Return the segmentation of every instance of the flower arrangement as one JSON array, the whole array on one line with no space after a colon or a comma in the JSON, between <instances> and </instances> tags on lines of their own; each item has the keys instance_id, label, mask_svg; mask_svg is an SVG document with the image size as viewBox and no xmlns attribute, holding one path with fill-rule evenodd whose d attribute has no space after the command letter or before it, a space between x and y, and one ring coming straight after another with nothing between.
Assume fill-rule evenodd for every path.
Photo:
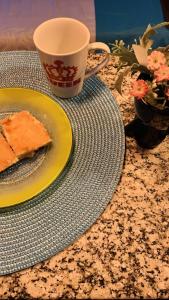
<instances>
[{"instance_id":1,"label":"flower arrangement","mask_svg":"<svg viewBox=\"0 0 169 300\"><path fill-rule=\"evenodd\" d=\"M133 80L130 90L130 95L134 97L139 100L141 99L144 103L148 104L158 109L163 110L169 107L169 46L163 47L159 47L155 49L152 48L153 42L150 38L150 36L156 33L156 29L169 25L169 22L164 22L153 26L149 25L144 33L140 39L139 37L139 43L136 43L131 46L125 47L125 43L122 41L115 41L115 44L112 45L112 55L119 56L119 70L121 67L125 67L125 71L121 72L115 84L115 88L122 94L121 90L123 81L125 77L130 71L132 75L136 73L138 74L137 79Z\"/></svg>"}]
</instances>

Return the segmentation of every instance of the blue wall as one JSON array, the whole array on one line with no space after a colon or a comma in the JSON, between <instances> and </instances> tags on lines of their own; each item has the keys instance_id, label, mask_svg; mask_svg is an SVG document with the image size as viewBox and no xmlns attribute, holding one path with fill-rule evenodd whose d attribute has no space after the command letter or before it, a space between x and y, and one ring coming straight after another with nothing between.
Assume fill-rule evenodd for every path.
<instances>
[{"instance_id":1,"label":"blue wall","mask_svg":"<svg viewBox=\"0 0 169 300\"><path fill-rule=\"evenodd\" d=\"M112 42L116 39L120 39L124 40L128 44L133 43L134 39L142 35L146 28L148 24L154 25L164 21L160 0L99 0L95 0L96 27L96 39L102 41L108 42ZM160 34L155 35L155 45L164 45L169 44L169 30L164 28L158 31Z\"/></svg>"}]
</instances>

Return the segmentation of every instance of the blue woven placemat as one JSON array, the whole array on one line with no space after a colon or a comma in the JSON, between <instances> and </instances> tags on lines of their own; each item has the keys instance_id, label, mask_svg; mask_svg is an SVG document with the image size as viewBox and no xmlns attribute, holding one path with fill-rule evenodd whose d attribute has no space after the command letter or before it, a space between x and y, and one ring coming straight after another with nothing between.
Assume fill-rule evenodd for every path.
<instances>
[{"instance_id":1,"label":"blue woven placemat","mask_svg":"<svg viewBox=\"0 0 169 300\"><path fill-rule=\"evenodd\" d=\"M66 112L71 122L74 140L74 150L69 164L60 178L59 182L55 182L46 190L33 199L21 205L10 208L6 210L0 210L0 275L8 274L29 267L54 255L65 248L88 229L96 220L103 211L108 203L111 199L120 177L122 169L125 149L125 143L124 128L118 106L110 91L100 80L95 77L90 78L85 82L83 90L79 96L67 100L57 99L51 94L48 84L41 68L37 52L19 51L14 52L4 52L0 53L0 87L25 87L40 91L50 96L58 102Z\"/></svg>"}]
</instances>

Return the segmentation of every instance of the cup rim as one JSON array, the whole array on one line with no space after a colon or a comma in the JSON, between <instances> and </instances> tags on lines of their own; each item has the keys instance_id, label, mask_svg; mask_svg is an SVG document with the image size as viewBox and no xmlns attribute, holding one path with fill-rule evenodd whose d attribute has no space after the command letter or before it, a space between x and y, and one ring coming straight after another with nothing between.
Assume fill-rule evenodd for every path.
<instances>
[{"instance_id":1,"label":"cup rim","mask_svg":"<svg viewBox=\"0 0 169 300\"><path fill-rule=\"evenodd\" d=\"M90 38L90 32L88 28L85 24L78 20L73 18L63 17L59 17L55 18L49 19L45 21L38 25L34 31L33 36L33 40L35 45L37 49L44 53L48 55L55 56L66 56L78 53L79 52L83 49L89 44ZM48 51L48 52L41 48L36 41L37 35L40 28L46 24L54 21L55 20L72 20L76 23L81 24L79 25L83 26L86 31L88 35L87 41L85 42L83 46L82 46L78 49L75 51L73 51L61 54L57 53L52 53L54 52Z\"/></svg>"}]
</instances>

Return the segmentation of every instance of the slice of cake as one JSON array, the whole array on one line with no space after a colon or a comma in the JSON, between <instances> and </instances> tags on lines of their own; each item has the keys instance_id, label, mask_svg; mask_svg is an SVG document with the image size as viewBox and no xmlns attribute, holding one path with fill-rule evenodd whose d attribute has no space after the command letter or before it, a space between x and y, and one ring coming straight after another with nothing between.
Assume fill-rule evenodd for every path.
<instances>
[{"instance_id":1,"label":"slice of cake","mask_svg":"<svg viewBox=\"0 0 169 300\"><path fill-rule=\"evenodd\" d=\"M18 160L15 154L11 148L2 134L0 132L0 172L3 171L18 161Z\"/></svg>"},{"instance_id":2,"label":"slice of cake","mask_svg":"<svg viewBox=\"0 0 169 300\"><path fill-rule=\"evenodd\" d=\"M20 112L14 113L13 115L0 121L0 124L2 128L3 133L7 141L13 150L15 154L19 159L28 156L33 152L44 146L45 146L51 142L51 139L44 125L27 111L22 111Z\"/></svg>"}]
</instances>

